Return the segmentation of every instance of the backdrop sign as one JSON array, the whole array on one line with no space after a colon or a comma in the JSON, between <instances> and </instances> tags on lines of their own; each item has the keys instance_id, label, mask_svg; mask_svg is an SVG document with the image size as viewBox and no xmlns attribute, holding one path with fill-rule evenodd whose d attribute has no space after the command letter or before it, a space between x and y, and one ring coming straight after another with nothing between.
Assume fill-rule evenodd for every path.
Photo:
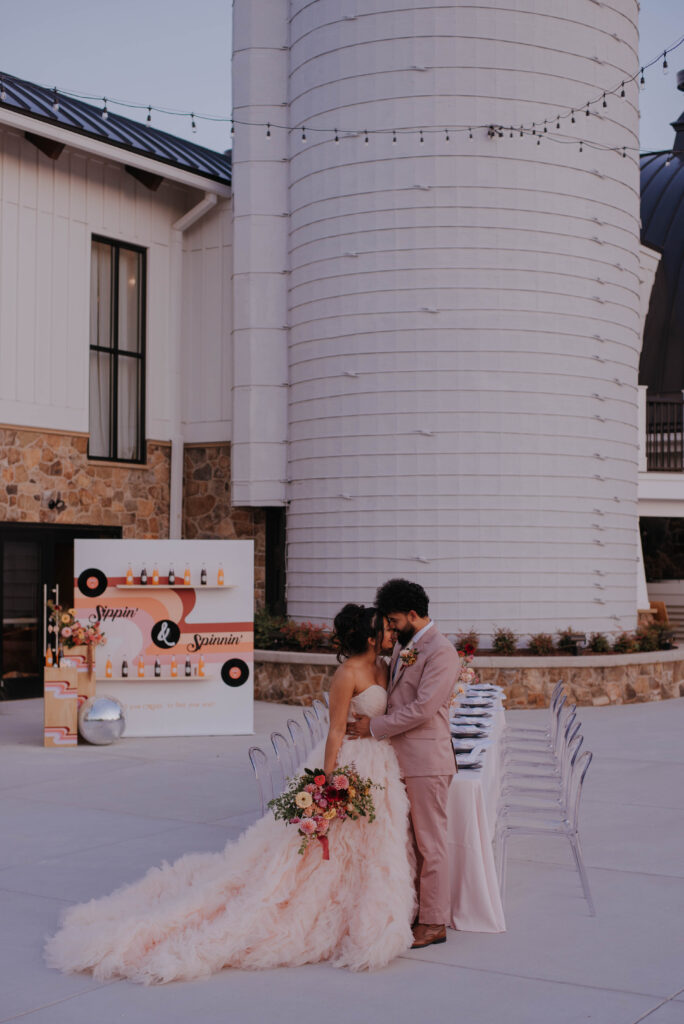
<instances>
[{"instance_id":1,"label":"backdrop sign","mask_svg":"<svg viewBox=\"0 0 684 1024\"><path fill-rule=\"evenodd\" d=\"M253 542L206 540L75 540L75 612L80 622L100 620L107 642L96 649L97 694L108 694L123 702L126 718L126 736L150 736L247 734L253 732Z\"/></svg>"}]
</instances>

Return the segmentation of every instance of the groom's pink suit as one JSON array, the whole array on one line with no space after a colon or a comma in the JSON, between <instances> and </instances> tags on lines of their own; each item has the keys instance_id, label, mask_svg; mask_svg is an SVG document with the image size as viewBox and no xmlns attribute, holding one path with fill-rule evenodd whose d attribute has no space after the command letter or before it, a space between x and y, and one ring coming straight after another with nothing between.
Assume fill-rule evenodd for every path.
<instances>
[{"instance_id":1,"label":"groom's pink suit","mask_svg":"<svg viewBox=\"0 0 684 1024\"><path fill-rule=\"evenodd\" d=\"M456 767L449 726L449 702L459 671L459 657L453 645L432 625L415 644L417 659L413 665L400 664L395 675L401 647L397 644L392 655L386 714L372 718L370 724L372 735L378 739L390 738L397 756L409 799L418 866L419 920L420 924L448 924L450 920L450 895L447 841L447 793Z\"/></svg>"}]
</instances>

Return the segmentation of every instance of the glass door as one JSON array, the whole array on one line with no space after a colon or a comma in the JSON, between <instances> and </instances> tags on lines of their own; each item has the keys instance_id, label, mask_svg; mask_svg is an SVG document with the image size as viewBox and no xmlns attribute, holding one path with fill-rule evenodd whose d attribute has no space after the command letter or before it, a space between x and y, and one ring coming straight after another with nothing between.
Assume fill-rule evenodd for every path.
<instances>
[{"instance_id":1,"label":"glass door","mask_svg":"<svg viewBox=\"0 0 684 1024\"><path fill-rule=\"evenodd\" d=\"M42 613L43 545L40 540L3 538L0 554L2 568L2 630L0 660L2 671L2 691L5 698L33 697L42 695L42 636L43 628Z\"/></svg>"}]
</instances>

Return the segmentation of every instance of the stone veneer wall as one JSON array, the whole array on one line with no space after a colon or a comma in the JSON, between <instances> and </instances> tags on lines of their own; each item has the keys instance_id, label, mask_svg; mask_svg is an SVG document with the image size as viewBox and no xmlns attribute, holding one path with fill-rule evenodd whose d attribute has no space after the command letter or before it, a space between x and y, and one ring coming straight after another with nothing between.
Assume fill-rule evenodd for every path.
<instances>
[{"instance_id":1,"label":"stone veneer wall","mask_svg":"<svg viewBox=\"0 0 684 1024\"><path fill-rule=\"evenodd\" d=\"M231 503L231 459L229 442L208 444L186 445L184 449L184 470L183 537L191 539L253 539L255 543L255 598L257 606L263 605L265 593L265 514L263 508L233 507Z\"/></svg>"},{"instance_id":2,"label":"stone veneer wall","mask_svg":"<svg viewBox=\"0 0 684 1024\"><path fill-rule=\"evenodd\" d=\"M87 435L2 426L0 430L0 459L2 486L0 490L0 521L66 525L72 524L120 526L124 537L145 539L168 536L169 518L170 444L163 442L147 441L147 462L140 466L124 463L90 461L87 456ZM66 506L62 512L49 509L47 503L59 493Z\"/></svg>"},{"instance_id":3,"label":"stone veneer wall","mask_svg":"<svg viewBox=\"0 0 684 1024\"><path fill-rule=\"evenodd\" d=\"M675 650L649 654L546 658L476 658L472 664L482 681L502 686L506 692L508 708L532 708L548 706L550 695L559 680L563 680L571 702L583 705L631 704L684 696L684 653ZM255 698L279 703L307 705L329 688L330 680L337 666L334 656L293 653L256 651L255 656Z\"/></svg>"}]
</instances>

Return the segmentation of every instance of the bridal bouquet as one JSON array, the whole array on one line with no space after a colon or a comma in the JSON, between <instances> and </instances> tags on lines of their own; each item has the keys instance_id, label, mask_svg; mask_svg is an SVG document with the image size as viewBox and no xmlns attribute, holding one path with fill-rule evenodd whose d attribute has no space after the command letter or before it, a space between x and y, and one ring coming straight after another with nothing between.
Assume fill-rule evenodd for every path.
<instances>
[{"instance_id":1,"label":"bridal bouquet","mask_svg":"<svg viewBox=\"0 0 684 1024\"><path fill-rule=\"evenodd\" d=\"M268 803L276 818L297 826L302 839L298 853L303 854L312 840L317 839L323 847L323 859L329 860L328 831L333 821L355 820L363 816L371 822L375 820L375 811L371 791L374 785L371 779L361 778L353 765L341 767L327 777L322 770L305 769L304 774L298 778L290 780L288 790Z\"/></svg>"}]
</instances>

